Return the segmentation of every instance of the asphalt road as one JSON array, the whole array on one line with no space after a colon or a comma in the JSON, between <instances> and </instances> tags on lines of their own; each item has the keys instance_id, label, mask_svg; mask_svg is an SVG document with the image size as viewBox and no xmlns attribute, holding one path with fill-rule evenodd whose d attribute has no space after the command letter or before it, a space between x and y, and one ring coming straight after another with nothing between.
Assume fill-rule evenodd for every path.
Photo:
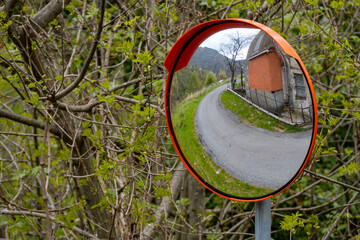
<instances>
[{"instance_id":1,"label":"asphalt road","mask_svg":"<svg viewBox=\"0 0 360 240\"><path fill-rule=\"evenodd\" d=\"M274 189L278 189L286 184L295 174L301 166L306 156L311 140L311 130L299 133L287 133L273 132L246 124L241 122L241 117L227 109L223 105L220 100L221 94L226 88L225 84L211 92L203 98L199 105L196 113L195 122L196 131L199 139L203 147L208 154L223 170L219 169L219 174L224 170L236 178L252 185L262 187L268 187Z\"/></svg>"}]
</instances>

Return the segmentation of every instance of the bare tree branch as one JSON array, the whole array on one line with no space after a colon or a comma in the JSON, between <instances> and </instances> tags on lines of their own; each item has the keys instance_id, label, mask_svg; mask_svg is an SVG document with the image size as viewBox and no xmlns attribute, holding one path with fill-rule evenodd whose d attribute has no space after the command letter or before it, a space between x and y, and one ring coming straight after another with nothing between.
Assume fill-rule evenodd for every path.
<instances>
[{"instance_id":1,"label":"bare tree branch","mask_svg":"<svg viewBox=\"0 0 360 240\"><path fill-rule=\"evenodd\" d=\"M141 234L140 239L144 240L145 239L151 239L155 232L156 228L156 227L161 221L163 215L167 216L170 210L171 206L171 199L176 199L181 189L182 181L184 176L186 172L186 170L183 164L179 163L173 176L172 175L171 184L171 191L172 195L170 199L170 197L164 197L158 209L155 214L156 219L154 223L147 225L144 229Z\"/></svg>"},{"instance_id":2,"label":"bare tree branch","mask_svg":"<svg viewBox=\"0 0 360 240\"><path fill-rule=\"evenodd\" d=\"M69 4L71 0L53 0L50 2L43 8L31 18L31 21L35 23L34 27L38 27L43 28L58 16L65 7L65 6Z\"/></svg>"},{"instance_id":3,"label":"bare tree branch","mask_svg":"<svg viewBox=\"0 0 360 240\"><path fill-rule=\"evenodd\" d=\"M144 81L152 79L154 80L155 79L160 79L164 77L163 75L157 75L155 76L141 77L137 79L126 82L118 85L109 90L109 92L114 92L120 89L137 83L146 80Z\"/></svg>"},{"instance_id":4,"label":"bare tree branch","mask_svg":"<svg viewBox=\"0 0 360 240\"><path fill-rule=\"evenodd\" d=\"M5 0L5 4L4 6L0 8L0 12L3 11L5 11L7 15L7 19L8 18L11 16L16 4L19 0Z\"/></svg>"},{"instance_id":5,"label":"bare tree branch","mask_svg":"<svg viewBox=\"0 0 360 240\"><path fill-rule=\"evenodd\" d=\"M0 109L0 118L2 117L24 124L28 126L37 127L35 128L45 129L45 123L41 121L34 119L26 117L7 111ZM61 133L58 128L52 125L50 125L50 132L58 136L61 136Z\"/></svg>"},{"instance_id":6,"label":"bare tree branch","mask_svg":"<svg viewBox=\"0 0 360 240\"><path fill-rule=\"evenodd\" d=\"M57 107L59 107L59 109L74 112L88 112L94 107L100 104L101 104L101 102L99 103L97 99L94 98L90 100L88 104L82 105L68 105L64 103L58 102L57 101L54 105Z\"/></svg>"},{"instance_id":7,"label":"bare tree branch","mask_svg":"<svg viewBox=\"0 0 360 240\"><path fill-rule=\"evenodd\" d=\"M78 78L67 87L61 91L57 93L54 97L54 101L60 99L65 96L78 86L85 76L86 73L91 62L96 49L101 36L102 31L103 29L103 25L105 9L105 4L106 0L101 0L100 9L100 21L98 22L98 26L94 41L91 48L89 53L84 63L84 65Z\"/></svg>"},{"instance_id":8,"label":"bare tree branch","mask_svg":"<svg viewBox=\"0 0 360 240\"><path fill-rule=\"evenodd\" d=\"M345 206L336 219L330 227L329 229L323 237L322 240L327 240L330 236L333 231L338 224L341 218L348 209L349 208L351 203L356 200L359 194L359 192L357 192L350 200L346 206Z\"/></svg>"},{"instance_id":9,"label":"bare tree branch","mask_svg":"<svg viewBox=\"0 0 360 240\"><path fill-rule=\"evenodd\" d=\"M1 210L0 208L0 213L6 215L20 215L25 216L23 215L35 217L46 218L46 214L39 213L35 212L23 211L10 210L2 208ZM83 236L90 238L94 240L98 239L96 236L81 229L77 227L72 227L74 228L70 229L82 235ZM63 227L67 228L67 226L62 222L57 220L54 217L50 216L50 220L59 224Z\"/></svg>"},{"instance_id":10,"label":"bare tree branch","mask_svg":"<svg viewBox=\"0 0 360 240\"><path fill-rule=\"evenodd\" d=\"M306 172L316 177L317 178L323 179L328 181L345 187L356 191L359 192L360 192L360 189L344 183L321 175L313 172L306 169L304 169L304 172Z\"/></svg>"},{"instance_id":11,"label":"bare tree branch","mask_svg":"<svg viewBox=\"0 0 360 240\"><path fill-rule=\"evenodd\" d=\"M142 103L143 102L130 98L128 98L120 96L115 95L115 99L121 101L127 102L130 103L134 103L134 104L138 103ZM163 110L159 107L155 105L151 104L150 105L150 106L155 108L161 115L165 117L165 114Z\"/></svg>"}]
</instances>

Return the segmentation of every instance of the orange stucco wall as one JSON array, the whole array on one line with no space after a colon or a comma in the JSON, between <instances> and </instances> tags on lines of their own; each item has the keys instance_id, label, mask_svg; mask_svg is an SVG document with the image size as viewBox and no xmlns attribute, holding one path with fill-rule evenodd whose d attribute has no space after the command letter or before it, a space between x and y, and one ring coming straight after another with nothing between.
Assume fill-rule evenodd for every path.
<instances>
[{"instance_id":1,"label":"orange stucco wall","mask_svg":"<svg viewBox=\"0 0 360 240\"><path fill-rule=\"evenodd\" d=\"M265 91L277 91L282 89L281 61L280 57L276 53L272 51L271 52L263 54L249 61L249 71L248 69L249 77L249 88Z\"/></svg>"}]
</instances>

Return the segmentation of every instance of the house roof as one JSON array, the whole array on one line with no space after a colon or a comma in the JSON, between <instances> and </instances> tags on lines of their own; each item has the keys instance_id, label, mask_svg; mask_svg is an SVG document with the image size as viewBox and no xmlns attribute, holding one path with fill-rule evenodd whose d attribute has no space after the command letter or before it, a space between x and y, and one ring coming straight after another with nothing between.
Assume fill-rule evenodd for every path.
<instances>
[{"instance_id":1,"label":"house roof","mask_svg":"<svg viewBox=\"0 0 360 240\"><path fill-rule=\"evenodd\" d=\"M247 59L249 59L271 48L275 48L275 44L273 39L266 33L264 31L260 31L255 37L252 41L249 48L247 55Z\"/></svg>"}]
</instances>

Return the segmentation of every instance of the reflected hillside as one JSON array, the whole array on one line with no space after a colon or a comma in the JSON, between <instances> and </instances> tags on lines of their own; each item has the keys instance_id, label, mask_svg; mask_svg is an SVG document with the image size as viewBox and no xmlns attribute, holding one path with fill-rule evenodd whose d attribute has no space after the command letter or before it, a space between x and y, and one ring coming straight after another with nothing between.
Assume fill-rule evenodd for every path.
<instances>
[{"instance_id":1,"label":"reflected hillside","mask_svg":"<svg viewBox=\"0 0 360 240\"><path fill-rule=\"evenodd\" d=\"M216 50L211 48L205 47L199 47L194 54L191 59L188 65L197 66L200 68L205 70L212 71L214 74L219 75L222 70L226 73L227 77L231 77L231 70L230 70L226 60L225 59L226 57ZM248 60L237 60L236 63L238 65L247 65ZM235 74L235 75L239 75L240 73L240 69L236 69Z\"/></svg>"}]
</instances>

